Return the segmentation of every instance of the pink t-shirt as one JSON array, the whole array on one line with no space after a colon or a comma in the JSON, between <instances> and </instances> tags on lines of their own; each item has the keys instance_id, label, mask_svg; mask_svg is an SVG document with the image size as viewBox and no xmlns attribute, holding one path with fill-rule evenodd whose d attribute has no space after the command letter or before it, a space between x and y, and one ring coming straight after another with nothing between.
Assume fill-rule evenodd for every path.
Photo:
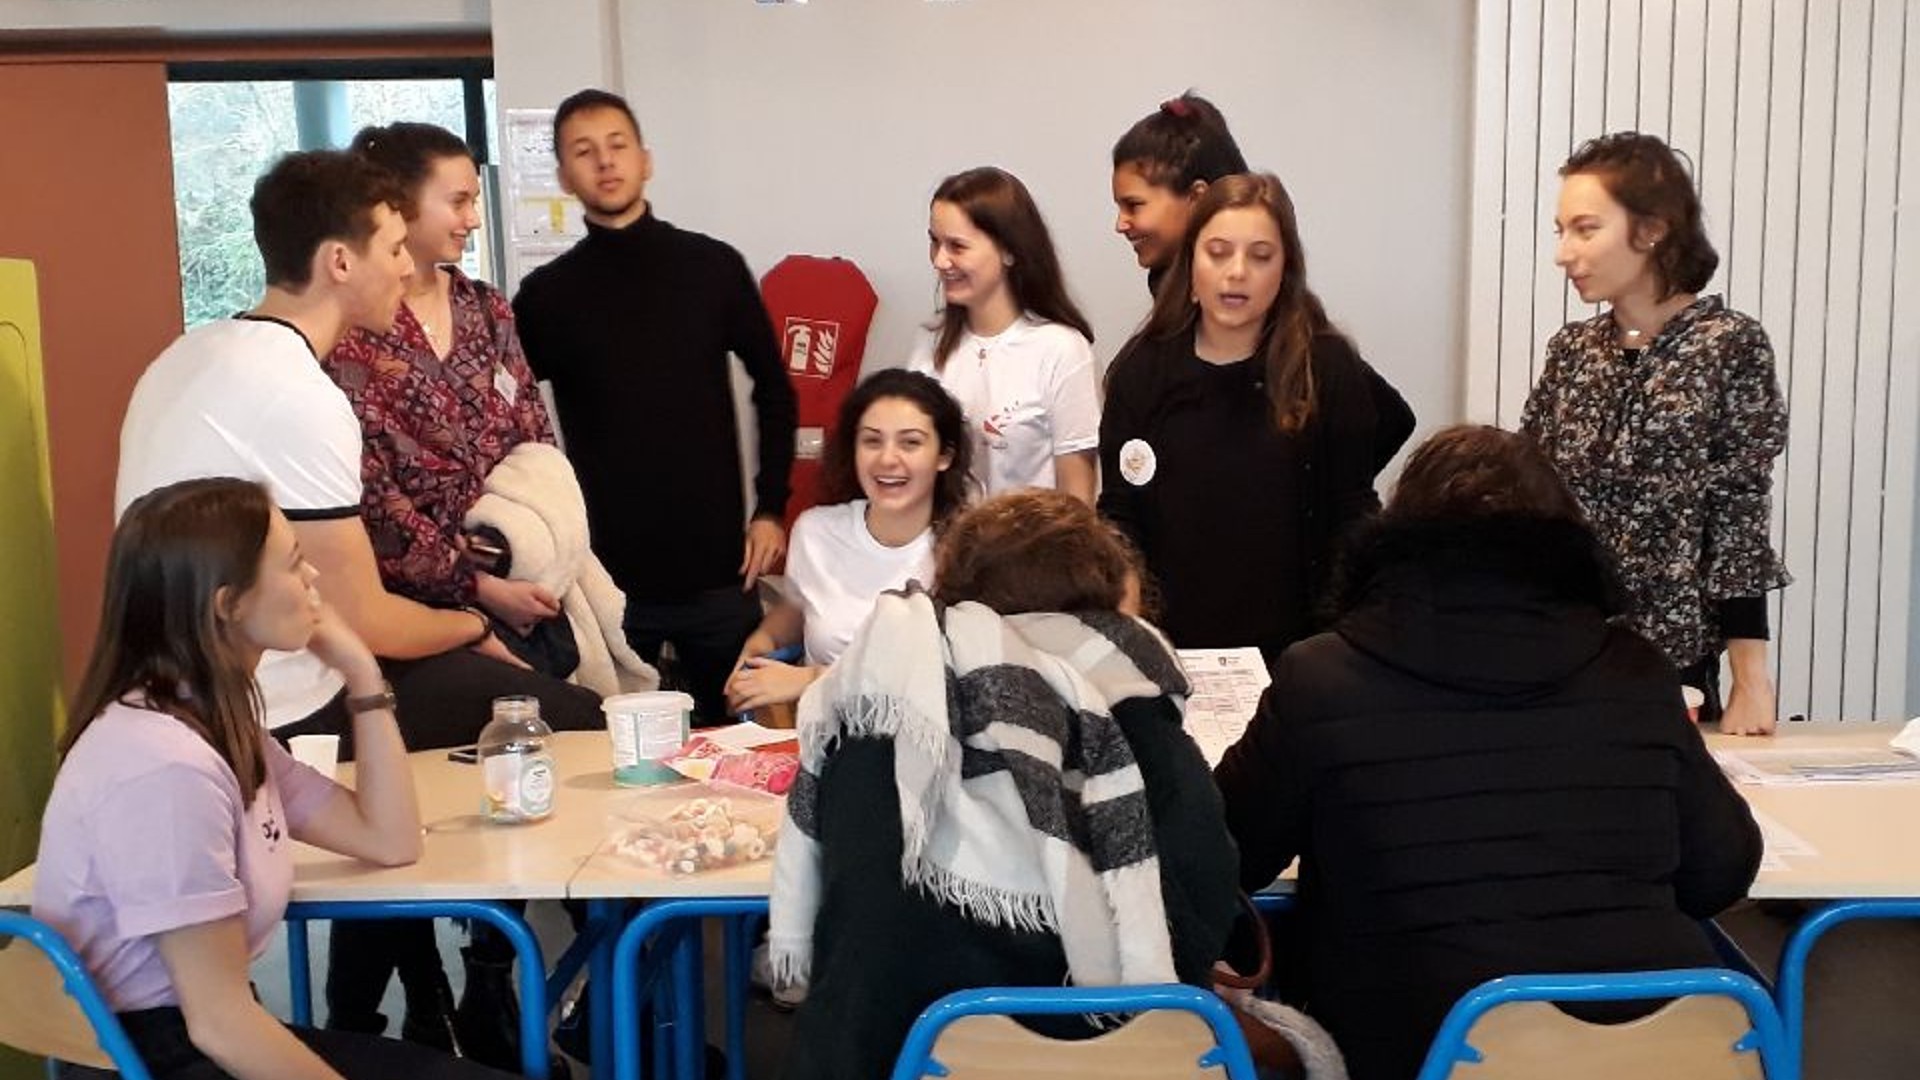
<instances>
[{"instance_id":1,"label":"pink t-shirt","mask_svg":"<svg viewBox=\"0 0 1920 1080\"><path fill-rule=\"evenodd\" d=\"M243 914L250 954L258 957L284 915L293 876L292 837L334 788L333 780L293 760L278 743L262 734L268 779L248 809L235 774L209 744L173 716L117 703L108 707L77 741L58 772L42 822L32 914L57 928L75 948L116 1012L179 1003L154 937L165 932Z\"/></svg>"}]
</instances>

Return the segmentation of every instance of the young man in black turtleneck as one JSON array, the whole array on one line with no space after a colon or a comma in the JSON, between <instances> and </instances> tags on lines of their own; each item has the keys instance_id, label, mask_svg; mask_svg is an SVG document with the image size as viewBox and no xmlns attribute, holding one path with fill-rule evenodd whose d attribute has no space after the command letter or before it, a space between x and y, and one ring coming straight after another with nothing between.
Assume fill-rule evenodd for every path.
<instances>
[{"instance_id":1,"label":"young man in black turtleneck","mask_svg":"<svg viewBox=\"0 0 1920 1080\"><path fill-rule=\"evenodd\" d=\"M595 550L629 598L625 629L634 647L652 662L670 640L702 723L724 720L721 686L761 613L752 587L785 551L783 520L794 448L796 403L755 280L740 254L722 241L674 227L654 216L643 192L653 164L628 103L612 93L586 89L567 98L556 110L553 136L560 184L584 205L589 235L569 251L525 277L513 304L526 357L538 378L550 382L567 450L583 487ZM729 354L739 357L752 380L759 439L756 502L743 534L739 452L729 374Z\"/></svg>"}]
</instances>

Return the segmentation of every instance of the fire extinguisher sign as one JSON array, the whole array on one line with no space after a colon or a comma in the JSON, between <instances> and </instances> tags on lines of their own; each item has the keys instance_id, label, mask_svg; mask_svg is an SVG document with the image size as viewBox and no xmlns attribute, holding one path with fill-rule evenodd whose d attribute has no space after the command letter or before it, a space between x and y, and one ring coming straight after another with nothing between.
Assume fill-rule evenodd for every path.
<instances>
[{"instance_id":1,"label":"fire extinguisher sign","mask_svg":"<svg viewBox=\"0 0 1920 1080\"><path fill-rule=\"evenodd\" d=\"M841 326L837 321L790 316L785 319L784 336L789 370L792 375L823 379L830 377L834 369L835 357Z\"/></svg>"}]
</instances>

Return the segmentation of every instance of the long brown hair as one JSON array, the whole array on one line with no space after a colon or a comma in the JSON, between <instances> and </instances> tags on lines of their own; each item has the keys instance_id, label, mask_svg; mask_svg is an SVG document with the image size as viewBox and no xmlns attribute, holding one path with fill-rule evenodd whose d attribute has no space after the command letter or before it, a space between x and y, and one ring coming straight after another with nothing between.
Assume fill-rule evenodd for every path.
<instances>
[{"instance_id":1,"label":"long brown hair","mask_svg":"<svg viewBox=\"0 0 1920 1080\"><path fill-rule=\"evenodd\" d=\"M59 742L63 759L92 722L111 704L131 695L144 707L172 715L202 737L235 772L248 807L265 778L258 690L243 649L235 642L218 605L220 589L235 597L253 587L271 521L271 501L258 484L229 478L181 481L142 496L130 506L112 537L98 638L73 702L73 722Z\"/></svg>"},{"instance_id":2,"label":"long brown hair","mask_svg":"<svg viewBox=\"0 0 1920 1080\"><path fill-rule=\"evenodd\" d=\"M936 189L931 202L949 202L958 208L1012 260L1006 269L1006 279L1015 303L1021 312L1071 327L1092 343L1092 326L1067 293L1061 267L1045 221L1027 188L1012 174L996 167L979 167L945 178ZM933 353L936 370L943 368L948 355L956 348L967 326L967 309L947 304L937 323L938 334Z\"/></svg>"},{"instance_id":3,"label":"long brown hair","mask_svg":"<svg viewBox=\"0 0 1920 1080\"><path fill-rule=\"evenodd\" d=\"M1276 224L1282 243L1283 273L1279 292L1265 317L1259 346L1275 429L1294 434L1306 426L1317 408L1316 384L1311 359L1313 339L1320 335L1336 335L1318 298L1308 285L1306 259L1293 204L1281 181L1271 173L1249 173L1224 177L1210 185L1195 206L1184 240L1157 294L1142 336L1166 340L1188 332L1195 326L1200 312L1193 294L1192 273L1194 253L1201 231L1214 216L1226 210L1252 207L1264 210Z\"/></svg>"}]
</instances>

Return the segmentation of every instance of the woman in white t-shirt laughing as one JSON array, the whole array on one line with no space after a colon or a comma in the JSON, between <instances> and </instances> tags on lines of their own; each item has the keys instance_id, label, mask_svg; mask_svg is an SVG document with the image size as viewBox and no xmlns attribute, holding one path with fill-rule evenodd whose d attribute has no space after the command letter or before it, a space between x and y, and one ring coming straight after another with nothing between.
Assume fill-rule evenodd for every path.
<instances>
[{"instance_id":1,"label":"woman in white t-shirt laughing","mask_svg":"<svg viewBox=\"0 0 1920 1080\"><path fill-rule=\"evenodd\" d=\"M823 483L827 501L802 513L793 526L786 566L786 594L747 640L739 665L725 687L730 708L740 711L793 702L838 657L867 618L879 593L915 581L932 586L934 533L967 502L972 447L959 404L932 376L900 369L884 369L862 381L843 403L824 452ZM800 663L788 663L772 654L798 648Z\"/></svg>"},{"instance_id":2,"label":"woman in white t-shirt laughing","mask_svg":"<svg viewBox=\"0 0 1920 1080\"><path fill-rule=\"evenodd\" d=\"M1090 324L1070 298L1047 226L1025 185L1004 170L983 166L945 178L934 192L929 219L929 251L945 307L917 345L907 367L935 375L961 405L974 446L973 475L985 495L1031 487L1058 488L1091 504L1096 489L1099 413Z\"/></svg>"}]
</instances>

